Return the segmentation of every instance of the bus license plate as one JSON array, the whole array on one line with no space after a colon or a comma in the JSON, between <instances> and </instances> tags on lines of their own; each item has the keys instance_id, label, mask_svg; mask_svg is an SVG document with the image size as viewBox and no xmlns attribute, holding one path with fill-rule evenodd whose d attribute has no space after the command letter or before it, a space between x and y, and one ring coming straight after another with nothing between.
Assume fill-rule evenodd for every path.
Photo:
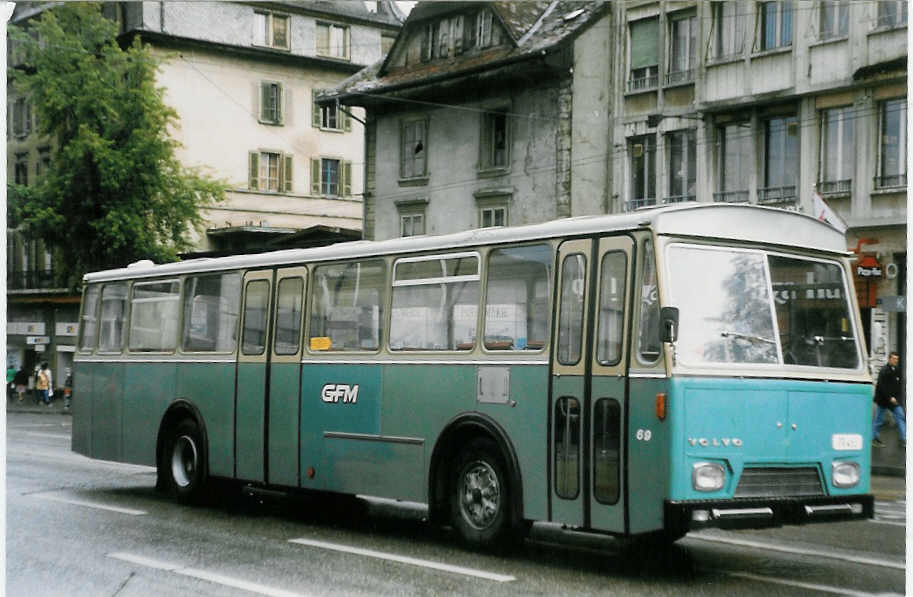
<instances>
[{"instance_id":1,"label":"bus license plate","mask_svg":"<svg viewBox=\"0 0 913 597\"><path fill-rule=\"evenodd\" d=\"M863 440L861 434L832 434L832 448L839 451L854 450L861 450L863 445Z\"/></svg>"}]
</instances>

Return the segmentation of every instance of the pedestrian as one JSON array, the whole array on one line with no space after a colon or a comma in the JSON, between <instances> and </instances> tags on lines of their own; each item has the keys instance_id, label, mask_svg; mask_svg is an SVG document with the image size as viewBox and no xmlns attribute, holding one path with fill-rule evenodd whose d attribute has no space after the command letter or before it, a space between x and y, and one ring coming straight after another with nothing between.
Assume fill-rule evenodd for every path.
<instances>
[{"instance_id":1,"label":"pedestrian","mask_svg":"<svg viewBox=\"0 0 913 597\"><path fill-rule=\"evenodd\" d=\"M10 363L7 370L7 377L6 381L8 398L11 399L15 396L15 386L13 382L14 377L16 372L16 368Z\"/></svg>"},{"instance_id":2,"label":"pedestrian","mask_svg":"<svg viewBox=\"0 0 913 597\"><path fill-rule=\"evenodd\" d=\"M29 382L29 376L24 367L20 367L18 371L16 372L13 380L18 398L18 403L23 401L25 392Z\"/></svg>"},{"instance_id":3,"label":"pedestrian","mask_svg":"<svg viewBox=\"0 0 913 597\"><path fill-rule=\"evenodd\" d=\"M72 377L72 372L70 368L66 368L65 372L66 375L64 383L64 409L69 410L71 401L73 380Z\"/></svg>"},{"instance_id":4,"label":"pedestrian","mask_svg":"<svg viewBox=\"0 0 913 597\"><path fill-rule=\"evenodd\" d=\"M39 403L44 402L46 406L50 407L53 394L52 385L52 376L47 362L43 362L37 375L36 384L36 389L38 393L38 399Z\"/></svg>"},{"instance_id":5,"label":"pedestrian","mask_svg":"<svg viewBox=\"0 0 913 597\"><path fill-rule=\"evenodd\" d=\"M900 436L900 444L905 448L906 440L905 415L902 403L902 379L901 372L898 366L899 362L899 354L892 351L889 355L888 362L880 371L876 383L874 399L876 406L876 411L873 423L872 445L876 447L884 447L884 443L879 438L879 433L882 426L885 411L891 411L897 426Z\"/></svg>"}]
</instances>

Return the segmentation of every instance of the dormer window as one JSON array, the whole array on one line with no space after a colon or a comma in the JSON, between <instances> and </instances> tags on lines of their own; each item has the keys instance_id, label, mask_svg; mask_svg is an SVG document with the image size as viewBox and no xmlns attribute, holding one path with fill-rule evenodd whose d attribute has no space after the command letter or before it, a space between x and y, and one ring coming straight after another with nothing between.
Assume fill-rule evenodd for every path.
<instances>
[{"instance_id":1,"label":"dormer window","mask_svg":"<svg viewBox=\"0 0 913 597\"><path fill-rule=\"evenodd\" d=\"M473 48L484 48L498 45L503 41L501 30L491 10L486 9L466 15L457 15L426 24L421 34L421 58L423 62L459 55Z\"/></svg>"}]
</instances>

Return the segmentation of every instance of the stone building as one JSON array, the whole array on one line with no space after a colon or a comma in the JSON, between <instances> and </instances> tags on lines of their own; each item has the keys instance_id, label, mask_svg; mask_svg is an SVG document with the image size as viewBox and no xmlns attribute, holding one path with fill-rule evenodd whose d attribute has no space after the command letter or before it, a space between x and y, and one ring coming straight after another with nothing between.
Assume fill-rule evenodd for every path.
<instances>
[{"instance_id":1,"label":"stone building","mask_svg":"<svg viewBox=\"0 0 913 597\"><path fill-rule=\"evenodd\" d=\"M437 234L490 225L514 225L576 215L617 212L683 201L746 202L817 213L816 194L847 222L847 249L859 252L856 284L875 367L894 349L904 350L906 241L907 4L903 2L796 1L748 1L678 2L631 0L623 2L420 3L414 8L388 57L342 83L325 100L367 108L364 235L378 239L420 233Z\"/></svg>"},{"instance_id":2,"label":"stone building","mask_svg":"<svg viewBox=\"0 0 913 597\"><path fill-rule=\"evenodd\" d=\"M373 3L304 1L280 2L114 2L103 4L104 15L118 23L122 46L138 36L164 59L157 80L165 90L165 102L177 111L180 125L171 133L182 146L178 154L180 160L230 184L225 202L205 209L206 227L195 238L194 256L255 251L292 244L296 239L348 239L360 233L362 213L364 134L357 109L350 116L332 106L321 108L314 103L315 91L332 86L384 56L394 40L404 17L391 0ZM50 256L42 244L8 230L8 362L29 366L47 357L59 383L71 361L80 298L60 285ZM24 185L40 176L53 154L53 142L43 135L28 101L8 86L8 178ZM23 25L56 3L18 2L11 23Z\"/></svg>"}]
</instances>

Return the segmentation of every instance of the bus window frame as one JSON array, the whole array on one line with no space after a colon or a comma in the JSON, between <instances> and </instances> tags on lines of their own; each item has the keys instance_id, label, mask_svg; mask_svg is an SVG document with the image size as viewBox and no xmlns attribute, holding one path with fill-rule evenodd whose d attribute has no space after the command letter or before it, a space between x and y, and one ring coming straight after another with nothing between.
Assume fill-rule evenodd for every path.
<instances>
[{"instance_id":1,"label":"bus window frame","mask_svg":"<svg viewBox=\"0 0 913 597\"><path fill-rule=\"evenodd\" d=\"M486 260L481 247L449 253L434 253L399 257L395 255L390 256L392 261L389 271L390 279L387 287L389 304L388 313L386 317L386 337L383 346L388 353L393 355L414 354L430 354L434 355L457 354L463 355L475 353L480 344L479 339L481 330L483 305L482 300L486 274L484 263ZM408 348L396 349L391 346L394 293L396 287L405 287L426 286L436 284L449 284L474 281L479 284L476 306L476 332L472 347L464 349L444 349ZM417 263L429 261L459 259L474 257L477 265L476 274L415 280L405 280L398 284L396 280L396 270L401 263Z\"/></svg>"},{"instance_id":2,"label":"bus window frame","mask_svg":"<svg viewBox=\"0 0 913 597\"><path fill-rule=\"evenodd\" d=\"M242 316L244 284L244 270L214 270L203 272L195 272L181 276L181 284L179 317L180 323L179 332L178 350L180 354L191 356L235 356L239 353L240 337L240 328ZM230 351L200 351L186 350L185 346L184 325L185 321L184 312L187 286L186 282L189 278L212 276L222 276L234 274L239 275L238 313L235 325L235 336L234 349Z\"/></svg>"},{"instance_id":3,"label":"bus window frame","mask_svg":"<svg viewBox=\"0 0 913 597\"><path fill-rule=\"evenodd\" d=\"M480 290L481 297L480 302L478 328L481 333L477 333L477 339L476 346L481 348L483 354L494 356L502 356L509 355L513 357L524 355L540 355L551 349L551 343L555 278L558 266L557 261L557 247L552 238L544 240L517 244L486 246L484 253L484 267L480 264L482 270L483 286ZM553 270L546 277L547 288L546 301L546 328L543 346L535 350L507 350L491 349L487 347L484 339L486 331L486 312L488 301L491 255L496 251L533 246L545 246L551 251L551 261L550 266ZM483 341L477 340L480 335Z\"/></svg>"},{"instance_id":4,"label":"bus window frame","mask_svg":"<svg viewBox=\"0 0 913 597\"><path fill-rule=\"evenodd\" d=\"M132 313L132 281L128 279L123 280L111 281L99 285L101 288L99 293L97 309L97 330L95 348L95 354L102 356L120 356L126 351L130 326L130 320ZM122 284L126 290L124 311L123 312L123 323L125 326L121 333L121 347L117 350L101 350L101 344L102 316L104 297L104 292L110 287L117 286Z\"/></svg>"},{"instance_id":5,"label":"bus window frame","mask_svg":"<svg viewBox=\"0 0 913 597\"><path fill-rule=\"evenodd\" d=\"M124 353L131 356L160 355L174 355L179 354L179 348L181 344L180 336L183 329L183 318L184 276L172 276L163 278L143 278L129 279L130 285L129 298L129 308L130 317ZM133 350L130 344L132 337L132 320L134 297L136 287L154 284L178 282L177 300L178 306L177 325L175 343L174 348L169 350Z\"/></svg>"},{"instance_id":6,"label":"bus window frame","mask_svg":"<svg viewBox=\"0 0 913 597\"><path fill-rule=\"evenodd\" d=\"M95 283L93 284L86 284L81 297L79 315L79 329L76 346L78 354L85 355L93 355L98 346L99 334L99 318L101 303L101 294L104 283ZM98 295L96 300L94 317L96 326L96 331L94 341L90 348L83 348L83 341L85 329L84 321L86 302L86 296L91 288L98 288Z\"/></svg>"},{"instance_id":7,"label":"bus window frame","mask_svg":"<svg viewBox=\"0 0 913 597\"><path fill-rule=\"evenodd\" d=\"M281 267L299 267L306 268L304 306L302 332L302 347L298 354L322 357L341 355L349 355L376 356L381 354L385 347L385 332L389 332L389 311L392 300L391 281L392 270L391 265L391 259L389 255L379 254L341 260L325 261L314 261L301 264L297 266L285 265ZM317 290L316 276L319 269L328 266L336 266L368 261L374 261L381 262L384 267L384 282L381 288L380 300L378 304L381 309L386 309L379 321L377 347L370 350L314 350L311 345L312 335L311 329L313 304L316 299L314 294Z\"/></svg>"}]
</instances>

